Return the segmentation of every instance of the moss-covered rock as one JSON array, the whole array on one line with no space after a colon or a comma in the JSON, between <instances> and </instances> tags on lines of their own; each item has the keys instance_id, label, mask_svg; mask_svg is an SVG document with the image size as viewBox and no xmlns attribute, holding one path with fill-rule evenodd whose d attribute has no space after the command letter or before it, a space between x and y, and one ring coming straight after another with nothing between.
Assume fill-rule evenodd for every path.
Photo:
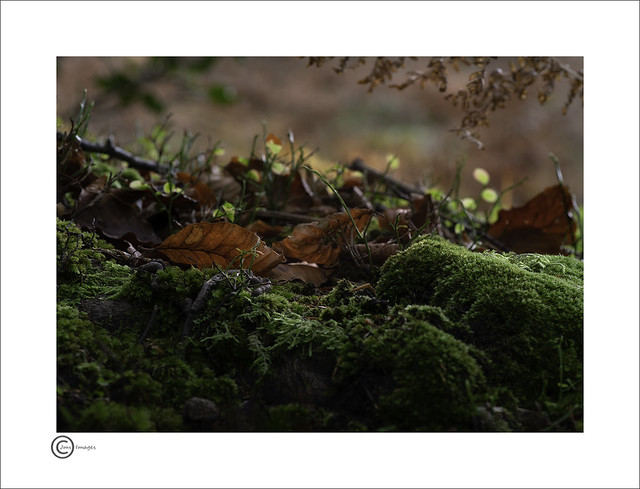
<instances>
[{"instance_id":1,"label":"moss-covered rock","mask_svg":"<svg viewBox=\"0 0 640 489\"><path fill-rule=\"evenodd\" d=\"M495 253L474 253L436 236L429 236L384 263L376 290L378 297L396 304L424 304L441 308L448 319L458 326L448 328L456 338L477 348L486 354L488 361L483 367L488 380L493 386L506 386L525 404L559 398L567 380L581 393L583 348L583 305L582 262L569 257L542 255L502 255Z\"/></svg>"},{"instance_id":2,"label":"moss-covered rock","mask_svg":"<svg viewBox=\"0 0 640 489\"><path fill-rule=\"evenodd\" d=\"M473 357L469 347L449 334L426 321L415 317L411 308L395 308L388 317L380 317L380 321L374 323L368 318L353 321L350 328L350 345L344 350L338 373L342 381L340 395L353 402L354 395L360 398L354 405L357 413L364 405L370 410L359 412L363 419L367 419L371 429L413 431L471 430L477 404L485 400L486 388L482 370ZM431 314L432 309L424 313Z\"/></svg>"}]
</instances>

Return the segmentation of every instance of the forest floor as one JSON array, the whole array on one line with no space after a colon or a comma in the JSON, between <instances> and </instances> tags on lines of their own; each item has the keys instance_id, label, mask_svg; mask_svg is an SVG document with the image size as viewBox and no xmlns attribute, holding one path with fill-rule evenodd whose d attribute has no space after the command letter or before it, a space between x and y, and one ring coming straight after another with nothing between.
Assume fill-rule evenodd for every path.
<instances>
[{"instance_id":1,"label":"forest floor","mask_svg":"<svg viewBox=\"0 0 640 489\"><path fill-rule=\"evenodd\" d=\"M153 163L163 143L163 127L148 138L148 155L131 155L110 142L102 145L83 139L81 119L72 132L58 134L57 294L58 298L58 431L582 431L582 354L583 276L580 216L574 200L562 181L542 191L522 207L499 210L500 195L489 192L477 200L458 198L455 187L449 193L406 184L365 164L361 159L323 174L308 166L308 153L271 134L264 134L258 151L222 165L216 148L190 155L188 135L170 168ZM486 175L476 171L474 178L487 190Z\"/></svg>"}]
</instances>

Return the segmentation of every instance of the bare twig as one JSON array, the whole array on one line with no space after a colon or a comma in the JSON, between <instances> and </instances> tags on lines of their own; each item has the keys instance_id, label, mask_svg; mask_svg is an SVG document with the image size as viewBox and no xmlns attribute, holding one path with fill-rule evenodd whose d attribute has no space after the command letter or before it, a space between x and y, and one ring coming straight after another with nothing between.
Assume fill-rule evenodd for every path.
<instances>
[{"instance_id":1,"label":"bare twig","mask_svg":"<svg viewBox=\"0 0 640 489\"><path fill-rule=\"evenodd\" d=\"M397 196L406 200L411 200L411 193L424 194L423 189L405 184L395 179L384 173L367 166L360 158L356 158L348 167L350 170L362 172L365 176L369 176L374 180L382 180L386 184L387 188Z\"/></svg>"},{"instance_id":2,"label":"bare twig","mask_svg":"<svg viewBox=\"0 0 640 489\"><path fill-rule=\"evenodd\" d=\"M99 153L108 155L112 157L117 158L128 163L130 167L135 168L140 170L153 171L161 173L169 173L170 167L166 165L162 165L158 162L138 157L114 144L111 138L107 139L104 145L97 144L76 136L75 137L82 150L89 153ZM64 140L68 135L57 131L57 137L58 141Z\"/></svg>"},{"instance_id":3,"label":"bare twig","mask_svg":"<svg viewBox=\"0 0 640 489\"><path fill-rule=\"evenodd\" d=\"M319 220L319 217L315 217L306 215L283 212L264 209L258 209L255 213L256 217L261 218L269 218L280 219L286 221L292 222L307 223L317 221Z\"/></svg>"}]
</instances>

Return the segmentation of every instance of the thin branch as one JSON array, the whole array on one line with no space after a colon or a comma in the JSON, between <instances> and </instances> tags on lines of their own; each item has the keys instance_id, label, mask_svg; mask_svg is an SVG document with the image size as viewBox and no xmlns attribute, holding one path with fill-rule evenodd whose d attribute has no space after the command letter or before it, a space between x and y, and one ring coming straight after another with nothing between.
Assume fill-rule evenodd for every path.
<instances>
[{"instance_id":1,"label":"thin branch","mask_svg":"<svg viewBox=\"0 0 640 489\"><path fill-rule=\"evenodd\" d=\"M256 217L261 218L269 218L280 219L286 221L302 223L306 223L318 221L321 218L312 216L299 214L289 213L264 209L258 209L255 213Z\"/></svg>"},{"instance_id":2,"label":"thin branch","mask_svg":"<svg viewBox=\"0 0 640 489\"><path fill-rule=\"evenodd\" d=\"M365 176L369 175L374 180L382 180L390 191L394 193L397 196L406 200L411 200L411 193L423 194L424 193L420 188L405 184L384 173L367 166L360 158L356 158L348 167L350 170L362 172Z\"/></svg>"},{"instance_id":3,"label":"thin branch","mask_svg":"<svg viewBox=\"0 0 640 489\"><path fill-rule=\"evenodd\" d=\"M105 154L119 159L128 163L130 167L147 171L153 171L161 173L169 173L170 167L166 165L162 165L158 162L138 157L119 147L114 144L111 138L108 138L104 145L97 144L76 136L74 136L83 151L90 153L96 153ZM57 140L60 141L65 139L67 135L57 131Z\"/></svg>"}]
</instances>

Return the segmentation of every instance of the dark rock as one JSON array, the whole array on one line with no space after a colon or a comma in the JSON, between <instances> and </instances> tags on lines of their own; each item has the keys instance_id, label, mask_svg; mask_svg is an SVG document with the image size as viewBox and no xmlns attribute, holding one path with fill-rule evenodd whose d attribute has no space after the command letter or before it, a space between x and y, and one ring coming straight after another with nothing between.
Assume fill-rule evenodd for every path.
<instances>
[{"instance_id":1,"label":"dark rock","mask_svg":"<svg viewBox=\"0 0 640 489\"><path fill-rule=\"evenodd\" d=\"M208 399L196 397L192 397L186 401L183 411L183 416L185 424L195 430L210 430L213 424L220 416L220 411L217 405L212 401Z\"/></svg>"},{"instance_id":2,"label":"dark rock","mask_svg":"<svg viewBox=\"0 0 640 489\"><path fill-rule=\"evenodd\" d=\"M133 311L131 304L126 301L120 300L85 299L80 301L77 309L86 312L92 322L112 332L116 331L123 326L131 323L131 314Z\"/></svg>"},{"instance_id":3,"label":"dark rock","mask_svg":"<svg viewBox=\"0 0 640 489\"><path fill-rule=\"evenodd\" d=\"M530 410L519 408L517 410L517 418L522 426L522 431L535 432L541 431L550 427L551 423L549 416L546 412Z\"/></svg>"}]
</instances>

